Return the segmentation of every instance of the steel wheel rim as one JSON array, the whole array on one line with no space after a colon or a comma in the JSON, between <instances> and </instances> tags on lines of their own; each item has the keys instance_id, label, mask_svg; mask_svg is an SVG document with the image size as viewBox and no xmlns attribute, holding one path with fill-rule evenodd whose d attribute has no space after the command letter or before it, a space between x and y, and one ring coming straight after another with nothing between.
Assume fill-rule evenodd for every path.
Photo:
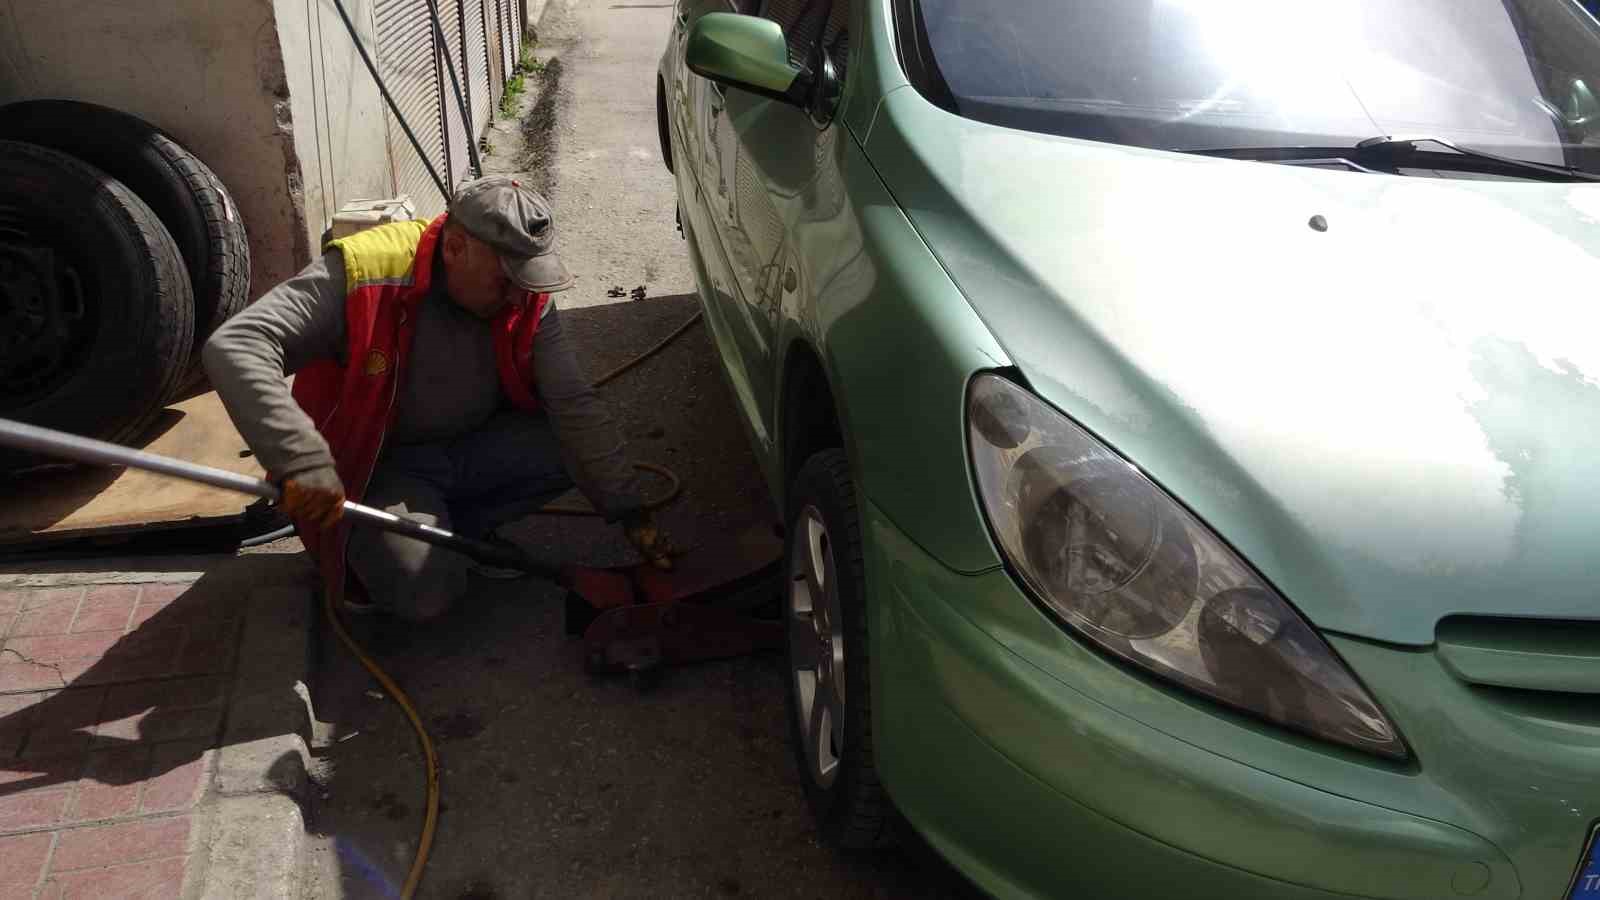
<instances>
[{"instance_id":1,"label":"steel wheel rim","mask_svg":"<svg viewBox=\"0 0 1600 900\"><path fill-rule=\"evenodd\" d=\"M791 684L809 778L821 788L830 788L836 780L844 747L845 676L843 623L832 544L820 512L814 507L804 508L792 533L789 560L789 588L786 609L790 655Z\"/></svg>"},{"instance_id":2,"label":"steel wheel rim","mask_svg":"<svg viewBox=\"0 0 1600 900\"><path fill-rule=\"evenodd\" d=\"M0 207L0 409L18 409L44 398L77 373L94 335L95 323L82 279L69 257L46 241L40 241L19 224L20 214L12 207Z\"/></svg>"}]
</instances>

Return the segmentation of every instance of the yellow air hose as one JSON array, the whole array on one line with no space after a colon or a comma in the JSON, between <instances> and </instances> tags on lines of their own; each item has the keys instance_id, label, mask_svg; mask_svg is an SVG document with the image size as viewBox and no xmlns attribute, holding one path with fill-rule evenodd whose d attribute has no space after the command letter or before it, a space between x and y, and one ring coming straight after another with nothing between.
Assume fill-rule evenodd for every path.
<instances>
[{"instance_id":1,"label":"yellow air hose","mask_svg":"<svg viewBox=\"0 0 1600 900\"><path fill-rule=\"evenodd\" d=\"M416 734L423 753L426 779L424 820L413 860L400 894L401 900L411 900L419 885L430 854L437 826L440 793L436 750L416 708L409 697L377 662L370 657L348 632L334 605L332 593L324 591L324 613L336 636L401 709ZM598 388L646 360L667 346L702 317L698 311L682 325L652 347L596 380L592 385ZM635 468L660 475L669 481L670 487L666 495L645 505L650 509L657 509L670 503L678 497L682 490L681 479L669 468L649 463L635 463ZM574 506L545 506L538 514L577 516L599 516L593 508Z\"/></svg>"},{"instance_id":2,"label":"yellow air hose","mask_svg":"<svg viewBox=\"0 0 1600 900\"><path fill-rule=\"evenodd\" d=\"M422 876L431 848L436 828L439 794L437 759L435 749L418 712L407 695L377 662L373 660L349 634L335 608L332 593L324 590L324 613L337 637L402 710L418 737L424 756L426 779L426 796L424 821L416 852L400 896L408 900L413 897Z\"/></svg>"}]
</instances>

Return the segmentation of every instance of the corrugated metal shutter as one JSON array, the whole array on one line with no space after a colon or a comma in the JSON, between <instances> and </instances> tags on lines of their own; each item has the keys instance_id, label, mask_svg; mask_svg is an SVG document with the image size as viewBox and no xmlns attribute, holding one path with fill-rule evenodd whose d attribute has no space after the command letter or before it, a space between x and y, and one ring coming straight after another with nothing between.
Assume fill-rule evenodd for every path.
<instances>
[{"instance_id":1,"label":"corrugated metal shutter","mask_svg":"<svg viewBox=\"0 0 1600 900\"><path fill-rule=\"evenodd\" d=\"M380 70L402 116L408 122L440 176L445 178L446 164L437 61L432 25L425 0L376 0L375 12ZM411 195L421 215L430 216L443 211L445 204L422 162L397 121L389 121L388 138L397 192Z\"/></svg>"},{"instance_id":2,"label":"corrugated metal shutter","mask_svg":"<svg viewBox=\"0 0 1600 900\"><path fill-rule=\"evenodd\" d=\"M838 79L845 79L849 58L850 3L846 0L835 0L822 34L823 46L830 56L836 67Z\"/></svg>"},{"instance_id":3,"label":"corrugated metal shutter","mask_svg":"<svg viewBox=\"0 0 1600 900\"><path fill-rule=\"evenodd\" d=\"M503 24L501 49L505 63L505 70L510 78L514 73L518 62L515 52L514 16L511 11L511 0L496 0L500 10L501 20Z\"/></svg>"},{"instance_id":4,"label":"corrugated metal shutter","mask_svg":"<svg viewBox=\"0 0 1600 900\"><path fill-rule=\"evenodd\" d=\"M497 0L480 0L485 15L486 37L485 53L489 63L490 75L490 96L491 106L497 109L503 96L507 74L504 67L503 55L499 50L501 27Z\"/></svg>"},{"instance_id":5,"label":"corrugated metal shutter","mask_svg":"<svg viewBox=\"0 0 1600 900\"><path fill-rule=\"evenodd\" d=\"M458 84L463 98L468 88L465 80L467 72L461 24L461 0L434 0L437 4L441 27L445 36L445 46L457 80L452 84L450 72L446 69L441 83L446 114L449 168L448 183L453 189L471 178L470 157L467 146L471 129L463 114L456 90Z\"/></svg>"},{"instance_id":6,"label":"corrugated metal shutter","mask_svg":"<svg viewBox=\"0 0 1600 900\"><path fill-rule=\"evenodd\" d=\"M791 64L804 66L808 61L809 51L817 36L820 24L816 16L807 14L817 5L816 0L767 0L763 7L762 16L777 22L783 29L788 46Z\"/></svg>"},{"instance_id":7,"label":"corrugated metal shutter","mask_svg":"<svg viewBox=\"0 0 1600 900\"><path fill-rule=\"evenodd\" d=\"M762 15L779 23L784 30L791 62L797 65L809 65L812 51L820 36L824 47L828 49L842 78L847 63L850 8L849 0L833 0L830 7L819 0L766 0ZM822 14L828 12L825 22Z\"/></svg>"},{"instance_id":8,"label":"corrugated metal shutter","mask_svg":"<svg viewBox=\"0 0 1600 900\"><path fill-rule=\"evenodd\" d=\"M486 28L485 15L486 11L485 0L462 0L466 24L467 46L471 88L471 104L476 134L481 134L489 121L492 104L491 99L488 35L492 29Z\"/></svg>"}]
</instances>

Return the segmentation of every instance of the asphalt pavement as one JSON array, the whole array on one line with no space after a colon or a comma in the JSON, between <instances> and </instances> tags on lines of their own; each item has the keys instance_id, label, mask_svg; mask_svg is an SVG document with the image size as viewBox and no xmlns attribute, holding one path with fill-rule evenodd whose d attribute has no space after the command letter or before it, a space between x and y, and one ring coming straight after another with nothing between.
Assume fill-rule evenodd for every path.
<instances>
[{"instance_id":1,"label":"asphalt pavement","mask_svg":"<svg viewBox=\"0 0 1600 900\"><path fill-rule=\"evenodd\" d=\"M439 742L445 803L422 896L438 898L929 898L963 891L950 871L922 848L856 856L818 845L787 740L781 656L771 655L673 669L654 690L640 694L627 679L587 676L578 643L564 634L560 590L536 581L477 581L473 603L427 629L368 623L358 633L417 703ZM594 377L658 341L698 311L684 245L674 225L674 184L661 162L654 122L654 72L671 23L671 3L552 0L538 26L540 66L515 118L491 126L486 169L530 172L553 200L562 253L579 281L559 299L567 327L576 331ZM418 747L403 717L331 641L321 651L313 696L320 725L311 818L316 839L308 861L312 900L397 896L421 822L423 788ZM776 521L703 326L695 324L662 353L603 388L638 458L670 467L684 480L685 493L662 517L675 540L685 545ZM534 517L502 530L502 534L544 558L611 564L631 557L617 530L594 520Z\"/></svg>"}]
</instances>

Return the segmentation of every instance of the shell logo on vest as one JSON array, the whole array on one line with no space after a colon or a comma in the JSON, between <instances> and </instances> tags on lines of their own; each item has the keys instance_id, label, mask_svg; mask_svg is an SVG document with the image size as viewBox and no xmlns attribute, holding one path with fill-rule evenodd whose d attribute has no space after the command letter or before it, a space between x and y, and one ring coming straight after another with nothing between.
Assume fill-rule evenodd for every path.
<instances>
[{"instance_id":1,"label":"shell logo on vest","mask_svg":"<svg viewBox=\"0 0 1600 900\"><path fill-rule=\"evenodd\" d=\"M369 376L381 375L389 370L389 358L382 352L378 350L371 350L366 357L364 368L365 374Z\"/></svg>"}]
</instances>

